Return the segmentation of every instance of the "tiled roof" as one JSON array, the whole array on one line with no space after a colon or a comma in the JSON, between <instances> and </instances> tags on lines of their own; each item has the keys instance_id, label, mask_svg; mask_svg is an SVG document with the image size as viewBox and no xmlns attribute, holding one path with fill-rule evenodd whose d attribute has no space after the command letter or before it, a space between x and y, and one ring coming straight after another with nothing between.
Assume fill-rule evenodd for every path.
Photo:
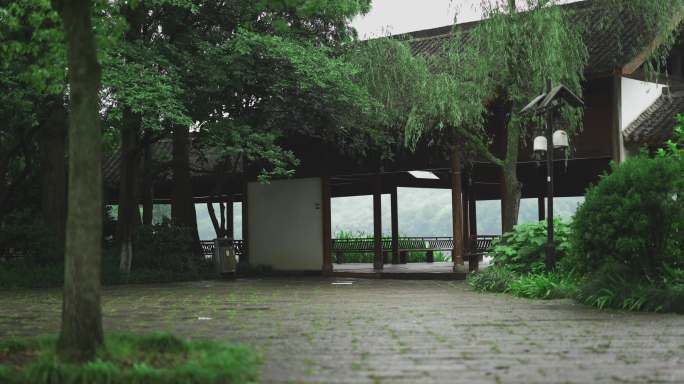
<instances>
[{"instance_id":1,"label":"tiled roof","mask_svg":"<svg viewBox=\"0 0 684 384\"><path fill-rule=\"evenodd\" d=\"M673 128L676 124L675 115L679 113L684 113L684 92L680 91L675 93L667 94L667 91L623 131L625 142L643 144L660 145L671 137Z\"/></svg>"},{"instance_id":2,"label":"tiled roof","mask_svg":"<svg viewBox=\"0 0 684 384\"><path fill-rule=\"evenodd\" d=\"M621 18L624 28L619 35L615 32L619 28L604 24L609 18L605 17L607 12L603 9L595 6L595 0L588 0L562 6L573 9L573 22L587 26L584 30L584 41L586 42L589 54L589 61L586 73L588 75L611 73L627 64L640 52L645 48L640 42L640 37L644 32L642 27L643 23L638 17L632 14L623 14ZM451 37L452 25L438 28L413 32L397 36L409 41L414 53L429 55L438 54L444 45ZM468 23L458 24L458 28L463 32L462 36L467 40L467 31L477 25L480 21Z\"/></svg>"},{"instance_id":3,"label":"tiled roof","mask_svg":"<svg viewBox=\"0 0 684 384\"><path fill-rule=\"evenodd\" d=\"M155 142L151 145L152 151L154 181L172 181L172 176L171 165L173 145L171 139L165 138ZM190 169L191 177L201 176L206 175L211 173L215 167L216 161L220 156L218 154L210 155L212 151L206 148L200 147L198 141L191 135L192 140L190 148ZM103 177L105 184L109 187L117 186L119 184L121 151L117 149L110 155L105 157L103 165Z\"/></svg>"}]
</instances>

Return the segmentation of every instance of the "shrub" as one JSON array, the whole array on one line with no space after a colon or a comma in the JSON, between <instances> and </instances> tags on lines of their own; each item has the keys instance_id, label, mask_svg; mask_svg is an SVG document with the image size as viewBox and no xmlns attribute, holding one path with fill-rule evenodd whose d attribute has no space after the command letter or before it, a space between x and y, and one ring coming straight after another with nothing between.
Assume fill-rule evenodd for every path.
<instances>
[{"instance_id":1,"label":"shrub","mask_svg":"<svg viewBox=\"0 0 684 384\"><path fill-rule=\"evenodd\" d=\"M647 311L684 313L684 282L656 284L645 280L627 279L626 265L612 265L603 268L592 276L581 288L577 295L578 301L600 308L616 308L634 311Z\"/></svg>"},{"instance_id":2,"label":"shrub","mask_svg":"<svg viewBox=\"0 0 684 384\"><path fill-rule=\"evenodd\" d=\"M479 272L469 275L468 280L469 284L478 291L487 292L507 292L512 282L519 277L516 273L503 266L492 265Z\"/></svg>"},{"instance_id":3,"label":"shrub","mask_svg":"<svg viewBox=\"0 0 684 384\"><path fill-rule=\"evenodd\" d=\"M649 158L640 155L619 165L613 165L613 172L603 177L597 185L588 190L585 201L579 208L574 218L572 241L575 262L582 272L587 273L603 269L607 266L623 266L612 270L620 272L625 279L647 280L653 282L661 282L667 267L681 268L684 261L682 249L684 245L684 172L683 161L668 157Z\"/></svg>"},{"instance_id":4,"label":"shrub","mask_svg":"<svg viewBox=\"0 0 684 384\"><path fill-rule=\"evenodd\" d=\"M57 247L58 242L55 234L48 230L39 212L28 209L15 211L3 217L0 223L0 262L4 258L9 259L20 258L23 262L42 264L63 259L63 251Z\"/></svg>"},{"instance_id":5,"label":"shrub","mask_svg":"<svg viewBox=\"0 0 684 384\"><path fill-rule=\"evenodd\" d=\"M96 360L80 365L62 363L55 355L55 338L42 338L22 340L11 340L0 343L0 382L21 384L28 383L49 383L53 384L80 383L166 383L242 383L257 382L260 359L253 349L242 345L227 345L204 341L184 341L167 334L155 334L147 336L115 335L107 336L104 348L98 351Z\"/></svg>"},{"instance_id":6,"label":"shrub","mask_svg":"<svg viewBox=\"0 0 684 384\"><path fill-rule=\"evenodd\" d=\"M470 285L477 290L484 292L506 292L521 297L539 299L550 299L569 298L574 297L577 291L577 279L568 273L560 272L547 273L543 272L535 274L520 274L504 266L498 266L494 265L485 269L481 272L476 273L468 277Z\"/></svg>"},{"instance_id":7,"label":"shrub","mask_svg":"<svg viewBox=\"0 0 684 384\"><path fill-rule=\"evenodd\" d=\"M541 299L552 299L569 298L574 297L577 290L577 284L575 280L571 275L557 272L544 273L529 275L525 275L511 282L507 291L517 296L522 297Z\"/></svg>"},{"instance_id":8,"label":"shrub","mask_svg":"<svg viewBox=\"0 0 684 384\"><path fill-rule=\"evenodd\" d=\"M194 239L189 229L177 226L167 221L160 224L139 227L134 238L134 254L132 265L132 270L141 270L150 269L184 273L210 268L210 262L202 259L202 255L198 251L193 249Z\"/></svg>"},{"instance_id":9,"label":"shrub","mask_svg":"<svg viewBox=\"0 0 684 384\"><path fill-rule=\"evenodd\" d=\"M490 253L496 265L504 266L516 273L529 274L527 273L537 274L545 271L545 257L547 238L547 225L545 221L516 225L513 231L506 233L499 239L494 240ZM570 225L556 218L554 222L554 242L556 249L556 258L559 265L565 266L564 260L570 249L569 237L570 233Z\"/></svg>"}]
</instances>

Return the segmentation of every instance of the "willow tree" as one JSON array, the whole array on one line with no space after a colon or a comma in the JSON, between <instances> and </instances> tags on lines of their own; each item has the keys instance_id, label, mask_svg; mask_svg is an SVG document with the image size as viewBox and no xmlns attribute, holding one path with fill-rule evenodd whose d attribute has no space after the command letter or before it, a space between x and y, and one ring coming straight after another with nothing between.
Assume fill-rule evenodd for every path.
<instances>
[{"instance_id":1,"label":"willow tree","mask_svg":"<svg viewBox=\"0 0 684 384\"><path fill-rule=\"evenodd\" d=\"M368 41L357 45L347 53L347 59L359 69L354 79L367 90L370 98L368 102L367 124L378 127L378 140L383 141L381 159L390 158L402 145L413 151L419 143L450 157L455 145L466 151L486 153L487 141L482 116L464 111L475 109L477 105L465 105L476 102L466 96L474 90L471 84L463 83L453 74L459 72L448 70L454 62L446 62L443 57L433 57L414 55L408 43L402 40L381 38Z\"/></svg>"},{"instance_id":2,"label":"willow tree","mask_svg":"<svg viewBox=\"0 0 684 384\"><path fill-rule=\"evenodd\" d=\"M517 167L520 146L537 124L533 117L520 114L520 110L545 88L547 80L565 85L581 96L584 71L588 61L588 53L582 38L582 30L572 19L572 11L558 6L555 0L527 0L524 9L520 9L513 0L504 5L498 3L484 9L485 20L467 33L467 39L458 39L466 42L462 48L451 46L446 59L453 62L462 82L476 84L479 88L470 94L478 103L469 103L477 107L464 112L479 115L491 112L495 133L503 138L505 152L497 162L502 168L502 228L504 232L510 231L517 222L521 192L521 185L517 176ZM581 110L563 109L562 116L566 130L573 133L581 127Z\"/></svg>"},{"instance_id":3,"label":"willow tree","mask_svg":"<svg viewBox=\"0 0 684 384\"><path fill-rule=\"evenodd\" d=\"M581 97L588 60L587 43L584 39L586 31L591 30L613 37L611 43L620 48L615 64L626 57L643 66L647 73L659 73L664 67L669 52L676 38L681 20L683 2L679 0L647 0L631 1L621 0L595 1L585 12L600 13L600 25L591 25L589 18L576 16L577 7L559 6L559 0L527 0L523 1L491 1L483 6L483 21L468 30L454 29L454 38L446 46L441 67L447 76L454 78L460 88L467 89L459 106L462 114L472 117L465 122L472 122L483 116L493 124L495 134L503 139L503 157L496 157L489 148L479 153L502 168L502 229L509 232L517 222L521 192L521 185L516 174L520 148L541 125L534 117L522 115L519 111L534 97L544 91L546 80L564 84ZM559 124L572 135L582 130L582 111L565 108L561 111ZM642 26L636 42L623 41L632 35L624 33L637 22Z\"/></svg>"}]
</instances>

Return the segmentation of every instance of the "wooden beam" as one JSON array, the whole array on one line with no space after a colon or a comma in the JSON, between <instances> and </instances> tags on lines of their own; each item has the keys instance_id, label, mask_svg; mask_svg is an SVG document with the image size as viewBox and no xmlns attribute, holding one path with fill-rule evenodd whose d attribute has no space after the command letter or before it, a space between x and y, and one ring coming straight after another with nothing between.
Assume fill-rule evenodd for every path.
<instances>
[{"instance_id":1,"label":"wooden beam","mask_svg":"<svg viewBox=\"0 0 684 384\"><path fill-rule=\"evenodd\" d=\"M331 217L330 194L330 184L328 175L321 177L321 188L322 194L321 198L322 222L323 263L322 270L324 274L329 274L333 272L332 259L331 253L332 249Z\"/></svg>"},{"instance_id":2,"label":"wooden beam","mask_svg":"<svg viewBox=\"0 0 684 384\"><path fill-rule=\"evenodd\" d=\"M396 185L394 185L390 195L391 199L391 220L392 254L392 264L399 264L400 261L399 256L399 243L398 214L398 198L397 189Z\"/></svg>"},{"instance_id":3,"label":"wooden beam","mask_svg":"<svg viewBox=\"0 0 684 384\"><path fill-rule=\"evenodd\" d=\"M451 161L451 179L452 201L453 244L454 247L452 252L453 268L454 272L465 272L463 253L463 224L462 205L461 201L462 197L461 182L461 159L460 146L456 145L452 148Z\"/></svg>"},{"instance_id":4,"label":"wooden beam","mask_svg":"<svg viewBox=\"0 0 684 384\"><path fill-rule=\"evenodd\" d=\"M373 217L374 239L374 269L383 269L382 239L381 205L381 196L382 190L381 175L377 174L372 177L373 191Z\"/></svg>"}]
</instances>

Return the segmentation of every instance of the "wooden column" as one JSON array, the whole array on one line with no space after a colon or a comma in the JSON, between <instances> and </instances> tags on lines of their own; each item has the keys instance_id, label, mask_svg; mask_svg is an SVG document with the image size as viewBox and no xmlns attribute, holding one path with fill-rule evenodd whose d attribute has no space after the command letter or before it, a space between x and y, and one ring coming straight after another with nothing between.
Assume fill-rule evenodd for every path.
<instances>
[{"instance_id":1,"label":"wooden column","mask_svg":"<svg viewBox=\"0 0 684 384\"><path fill-rule=\"evenodd\" d=\"M323 234L322 232L323 254L323 264L322 268L323 274L328 274L333 272L331 251L332 252L331 216L330 199L331 198L329 177L324 175L321 179L321 188L322 194L321 198L322 222Z\"/></svg>"},{"instance_id":2,"label":"wooden column","mask_svg":"<svg viewBox=\"0 0 684 384\"><path fill-rule=\"evenodd\" d=\"M462 185L463 189L462 200L462 205L461 212L462 210L463 234L464 258L469 261L468 252L470 248L470 228L469 211L470 187L468 183Z\"/></svg>"},{"instance_id":3,"label":"wooden column","mask_svg":"<svg viewBox=\"0 0 684 384\"><path fill-rule=\"evenodd\" d=\"M233 197L232 193L227 196L226 203L226 213L225 217L226 223L226 233L228 238L234 239L234 214L233 201Z\"/></svg>"},{"instance_id":4,"label":"wooden column","mask_svg":"<svg viewBox=\"0 0 684 384\"><path fill-rule=\"evenodd\" d=\"M243 185L242 198L242 231L243 249L243 253L239 261L240 264L249 264L249 241L248 218L248 183L246 180Z\"/></svg>"},{"instance_id":5,"label":"wooden column","mask_svg":"<svg viewBox=\"0 0 684 384\"><path fill-rule=\"evenodd\" d=\"M540 221L544 221L545 219L545 200L543 195L539 196L538 197L538 220Z\"/></svg>"},{"instance_id":6,"label":"wooden column","mask_svg":"<svg viewBox=\"0 0 684 384\"><path fill-rule=\"evenodd\" d=\"M477 236L477 229L476 206L476 196L472 185L469 193L468 206L469 215L468 213L469 223L470 238L472 242ZM479 270L479 256L475 256L470 258L469 263L469 269L471 272Z\"/></svg>"},{"instance_id":7,"label":"wooden column","mask_svg":"<svg viewBox=\"0 0 684 384\"><path fill-rule=\"evenodd\" d=\"M399 256L399 240L398 217L398 198L397 189L396 185L392 188L391 195L391 235L392 241L392 264L399 264L400 261Z\"/></svg>"},{"instance_id":8,"label":"wooden column","mask_svg":"<svg viewBox=\"0 0 684 384\"><path fill-rule=\"evenodd\" d=\"M382 193L381 175L378 174L372 177L373 199L373 214L374 236L374 269L383 269L382 239L381 205L381 191Z\"/></svg>"},{"instance_id":9,"label":"wooden column","mask_svg":"<svg viewBox=\"0 0 684 384\"><path fill-rule=\"evenodd\" d=\"M461 174L460 169L460 146L456 145L452 148L451 161L451 178L452 200L453 243L452 257L453 263L453 268L454 272L465 272L463 253L463 226L462 203L461 201L462 197Z\"/></svg>"}]
</instances>

